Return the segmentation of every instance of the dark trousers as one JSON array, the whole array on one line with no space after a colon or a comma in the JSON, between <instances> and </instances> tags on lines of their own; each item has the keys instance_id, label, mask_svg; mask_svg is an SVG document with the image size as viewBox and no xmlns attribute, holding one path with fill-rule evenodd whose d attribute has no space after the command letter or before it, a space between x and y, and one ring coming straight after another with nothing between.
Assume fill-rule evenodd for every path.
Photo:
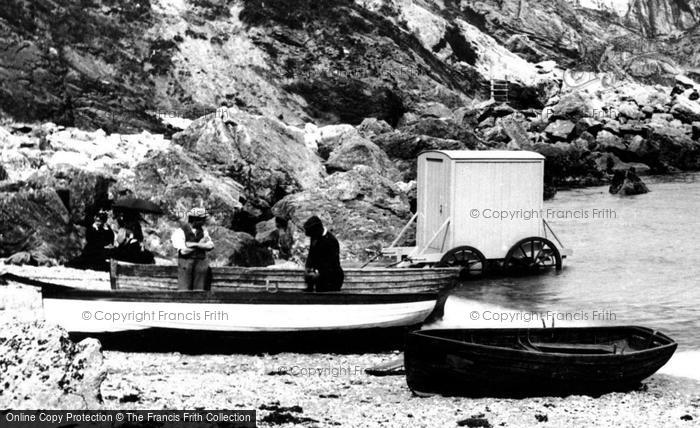
<instances>
[{"instance_id":1,"label":"dark trousers","mask_svg":"<svg viewBox=\"0 0 700 428\"><path fill-rule=\"evenodd\" d=\"M304 276L307 286L307 291L325 292L340 291L344 280L344 273L341 271L336 271L332 272L320 272L317 276L308 274Z\"/></svg>"},{"instance_id":2,"label":"dark trousers","mask_svg":"<svg viewBox=\"0 0 700 428\"><path fill-rule=\"evenodd\" d=\"M210 267L207 259L189 259L180 257L178 260L178 290L205 290L209 289Z\"/></svg>"}]
</instances>

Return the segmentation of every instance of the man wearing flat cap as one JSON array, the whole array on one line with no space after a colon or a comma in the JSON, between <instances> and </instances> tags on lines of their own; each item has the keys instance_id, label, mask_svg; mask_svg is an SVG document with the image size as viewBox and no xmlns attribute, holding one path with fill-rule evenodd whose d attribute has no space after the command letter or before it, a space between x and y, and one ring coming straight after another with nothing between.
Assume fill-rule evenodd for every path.
<instances>
[{"instance_id":1,"label":"man wearing flat cap","mask_svg":"<svg viewBox=\"0 0 700 428\"><path fill-rule=\"evenodd\" d=\"M330 291L340 291L344 278L344 273L340 265L339 248L339 244L336 238L328 231L324 227L321 220L316 216L311 216L304 224L305 233L310 239L310 244L309 251L306 263L306 273L305 278L307 285L307 291L315 291L319 292Z\"/></svg>"},{"instance_id":2,"label":"man wearing flat cap","mask_svg":"<svg viewBox=\"0 0 700 428\"><path fill-rule=\"evenodd\" d=\"M173 232L171 239L173 246L178 252L178 290L206 290L209 286L209 265L206 254L213 249L214 245L208 233L204 227L207 217L205 208L194 208L188 212L188 222Z\"/></svg>"}]
</instances>

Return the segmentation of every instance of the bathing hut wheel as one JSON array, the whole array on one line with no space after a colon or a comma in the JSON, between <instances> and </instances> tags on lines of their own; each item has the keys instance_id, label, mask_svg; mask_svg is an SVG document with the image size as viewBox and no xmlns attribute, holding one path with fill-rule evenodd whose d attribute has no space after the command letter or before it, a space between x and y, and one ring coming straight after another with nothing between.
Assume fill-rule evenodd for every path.
<instances>
[{"instance_id":1,"label":"bathing hut wheel","mask_svg":"<svg viewBox=\"0 0 700 428\"><path fill-rule=\"evenodd\" d=\"M559 251L553 243L547 239L539 237L529 237L517 242L509 251L506 256L504 263L505 269L513 273L537 273L554 267L558 272L562 267L562 259Z\"/></svg>"},{"instance_id":2,"label":"bathing hut wheel","mask_svg":"<svg viewBox=\"0 0 700 428\"><path fill-rule=\"evenodd\" d=\"M452 249L445 253L435 267L461 267L460 276L463 279L474 279L482 276L486 270L486 260L483 254L475 248L468 246L461 246Z\"/></svg>"}]
</instances>

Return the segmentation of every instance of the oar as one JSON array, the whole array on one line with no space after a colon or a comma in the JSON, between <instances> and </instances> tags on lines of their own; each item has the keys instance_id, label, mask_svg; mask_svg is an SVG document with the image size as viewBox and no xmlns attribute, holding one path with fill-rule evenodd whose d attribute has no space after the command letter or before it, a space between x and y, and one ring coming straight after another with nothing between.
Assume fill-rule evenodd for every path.
<instances>
[{"instance_id":1,"label":"oar","mask_svg":"<svg viewBox=\"0 0 700 428\"><path fill-rule=\"evenodd\" d=\"M386 268L390 268L397 265L405 260L400 260L384 266L381 267ZM361 267L361 268L365 268L368 264L372 262L374 260L370 260Z\"/></svg>"},{"instance_id":2,"label":"oar","mask_svg":"<svg viewBox=\"0 0 700 428\"><path fill-rule=\"evenodd\" d=\"M381 256L381 252L377 252L376 254L365 263L361 266L361 269L365 268L368 265L374 261Z\"/></svg>"},{"instance_id":3,"label":"oar","mask_svg":"<svg viewBox=\"0 0 700 428\"><path fill-rule=\"evenodd\" d=\"M45 282L29 278L11 273L4 271L0 273L0 279L5 280L21 283L27 285L39 287L66 287L61 285Z\"/></svg>"},{"instance_id":4,"label":"oar","mask_svg":"<svg viewBox=\"0 0 700 428\"><path fill-rule=\"evenodd\" d=\"M404 364L404 360L403 356L393 360L365 369L365 373L375 376L382 376L401 375L405 374Z\"/></svg>"}]
</instances>

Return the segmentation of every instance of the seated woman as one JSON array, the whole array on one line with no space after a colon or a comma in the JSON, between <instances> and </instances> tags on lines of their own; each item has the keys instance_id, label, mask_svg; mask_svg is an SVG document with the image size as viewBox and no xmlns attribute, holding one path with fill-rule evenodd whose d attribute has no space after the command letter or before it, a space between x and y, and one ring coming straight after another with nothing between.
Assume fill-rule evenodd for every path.
<instances>
[{"instance_id":1,"label":"seated woman","mask_svg":"<svg viewBox=\"0 0 700 428\"><path fill-rule=\"evenodd\" d=\"M289 229L289 225L288 220L282 217L275 217L275 229L266 233L262 233L256 237L261 243L271 249L275 259L286 260L290 260L292 256L292 250L294 242L293 237L293 233Z\"/></svg>"},{"instance_id":2,"label":"seated woman","mask_svg":"<svg viewBox=\"0 0 700 428\"><path fill-rule=\"evenodd\" d=\"M132 263L147 264L154 264L155 260L153 254L149 251L145 250L143 243L143 235L140 223L141 219L138 213L126 210L115 212L117 227L114 243L114 248L111 255L114 259Z\"/></svg>"},{"instance_id":3,"label":"seated woman","mask_svg":"<svg viewBox=\"0 0 700 428\"><path fill-rule=\"evenodd\" d=\"M106 210L99 210L93 218L93 222L86 230L86 244L80 256L68 262L65 266L73 268L106 271L109 269L109 252L114 240L114 233L107 224L108 214Z\"/></svg>"},{"instance_id":4,"label":"seated woman","mask_svg":"<svg viewBox=\"0 0 700 428\"><path fill-rule=\"evenodd\" d=\"M155 262L153 255L151 252L144 249L142 242L137 239L135 233L129 228L125 227L122 229L123 237L122 241L113 249L111 254L114 259L131 263L146 264L154 264Z\"/></svg>"},{"instance_id":5,"label":"seated woman","mask_svg":"<svg viewBox=\"0 0 700 428\"><path fill-rule=\"evenodd\" d=\"M114 215L116 222L116 231L114 241L114 245L118 247L124 243L126 239L126 231L129 230L137 241L142 242L143 240L143 234L140 222L141 219L138 213L125 210L114 211Z\"/></svg>"}]
</instances>

